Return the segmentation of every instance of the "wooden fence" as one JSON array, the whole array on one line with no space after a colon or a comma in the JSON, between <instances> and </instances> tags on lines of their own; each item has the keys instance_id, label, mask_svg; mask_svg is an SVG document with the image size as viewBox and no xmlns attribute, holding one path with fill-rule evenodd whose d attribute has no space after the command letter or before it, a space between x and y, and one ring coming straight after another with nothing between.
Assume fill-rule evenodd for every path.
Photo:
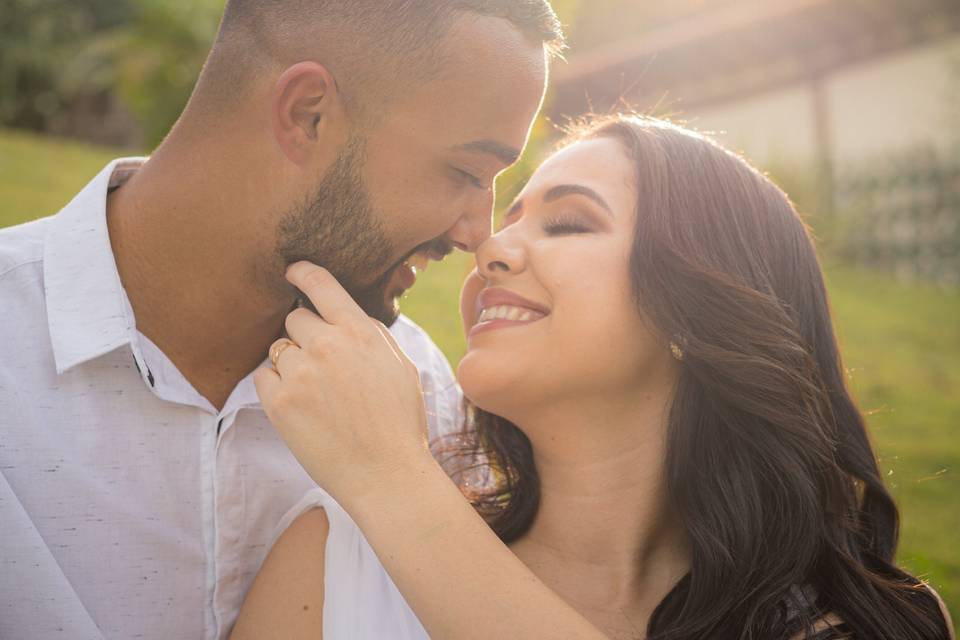
<instances>
[{"instance_id":1,"label":"wooden fence","mask_svg":"<svg viewBox=\"0 0 960 640\"><path fill-rule=\"evenodd\" d=\"M930 149L919 150L838 171L834 183L834 219L831 246L838 256L857 265L893 272L902 278L930 280L949 287L960 286L960 146L951 153L938 153Z\"/></svg>"}]
</instances>

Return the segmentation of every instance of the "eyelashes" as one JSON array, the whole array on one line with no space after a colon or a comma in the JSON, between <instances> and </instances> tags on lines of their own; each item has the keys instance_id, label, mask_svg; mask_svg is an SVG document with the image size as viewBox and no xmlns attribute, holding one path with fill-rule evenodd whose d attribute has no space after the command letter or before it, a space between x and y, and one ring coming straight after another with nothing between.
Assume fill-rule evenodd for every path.
<instances>
[{"instance_id":1,"label":"eyelashes","mask_svg":"<svg viewBox=\"0 0 960 640\"><path fill-rule=\"evenodd\" d=\"M568 215L558 215L560 216L551 217L545 220L543 226L545 232L550 235L565 235L589 233L592 229L575 217Z\"/></svg>"},{"instance_id":2,"label":"eyelashes","mask_svg":"<svg viewBox=\"0 0 960 640\"><path fill-rule=\"evenodd\" d=\"M484 189L486 188L481 181L481 180L472 174L459 168L453 167L454 171L457 173L461 180L465 181L472 186L479 189Z\"/></svg>"}]
</instances>

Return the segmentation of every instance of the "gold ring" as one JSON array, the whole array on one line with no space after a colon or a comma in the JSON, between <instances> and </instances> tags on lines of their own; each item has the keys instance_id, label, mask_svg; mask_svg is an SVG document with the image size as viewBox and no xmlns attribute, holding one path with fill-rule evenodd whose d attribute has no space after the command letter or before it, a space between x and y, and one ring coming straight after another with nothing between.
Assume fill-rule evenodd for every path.
<instances>
[{"instance_id":1,"label":"gold ring","mask_svg":"<svg viewBox=\"0 0 960 640\"><path fill-rule=\"evenodd\" d=\"M287 348L296 344L291 340L284 338L277 342L279 343L271 350L270 359L271 363L276 370L277 364L281 353Z\"/></svg>"}]
</instances>

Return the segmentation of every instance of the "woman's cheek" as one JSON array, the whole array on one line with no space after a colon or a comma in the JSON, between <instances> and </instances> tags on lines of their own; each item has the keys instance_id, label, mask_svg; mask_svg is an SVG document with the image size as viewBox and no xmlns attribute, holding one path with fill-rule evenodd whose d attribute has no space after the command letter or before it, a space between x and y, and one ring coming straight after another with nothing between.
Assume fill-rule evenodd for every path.
<instances>
[{"instance_id":1,"label":"woman's cheek","mask_svg":"<svg viewBox=\"0 0 960 640\"><path fill-rule=\"evenodd\" d=\"M484 286L484 282L478 273L478 271L475 267L466 278L461 289L460 302L460 312L464 333L467 334L476 322L477 317L476 310L476 301L479 294Z\"/></svg>"}]
</instances>

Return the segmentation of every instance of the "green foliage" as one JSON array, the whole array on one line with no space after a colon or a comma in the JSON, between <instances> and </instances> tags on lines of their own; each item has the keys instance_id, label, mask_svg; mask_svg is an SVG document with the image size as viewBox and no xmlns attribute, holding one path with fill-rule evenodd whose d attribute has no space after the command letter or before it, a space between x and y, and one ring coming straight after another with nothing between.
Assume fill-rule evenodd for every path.
<instances>
[{"instance_id":1,"label":"green foliage","mask_svg":"<svg viewBox=\"0 0 960 640\"><path fill-rule=\"evenodd\" d=\"M215 34L222 3L214 0L191 2L187 0L131 0L133 8L131 19L115 28L102 31L88 38L78 52L64 68L61 80L62 91L68 95L74 95L94 87L117 94L141 126L148 147L154 147L171 127L187 102Z\"/></svg>"},{"instance_id":2,"label":"green foliage","mask_svg":"<svg viewBox=\"0 0 960 640\"><path fill-rule=\"evenodd\" d=\"M0 14L0 124L45 131L57 116L69 111L85 97L112 94L119 96L141 126L148 146L156 144L173 124L187 100L214 37L223 2L219 0L73 0L69 4L55 0L5 0L9 7Z\"/></svg>"},{"instance_id":3,"label":"green foliage","mask_svg":"<svg viewBox=\"0 0 960 640\"><path fill-rule=\"evenodd\" d=\"M62 70L73 55L94 34L129 20L132 14L132 6L129 0L72 0L68 3L57 0L5 0L0 11L0 124L42 130L56 113L68 107L72 96L65 94L61 86Z\"/></svg>"}]
</instances>

